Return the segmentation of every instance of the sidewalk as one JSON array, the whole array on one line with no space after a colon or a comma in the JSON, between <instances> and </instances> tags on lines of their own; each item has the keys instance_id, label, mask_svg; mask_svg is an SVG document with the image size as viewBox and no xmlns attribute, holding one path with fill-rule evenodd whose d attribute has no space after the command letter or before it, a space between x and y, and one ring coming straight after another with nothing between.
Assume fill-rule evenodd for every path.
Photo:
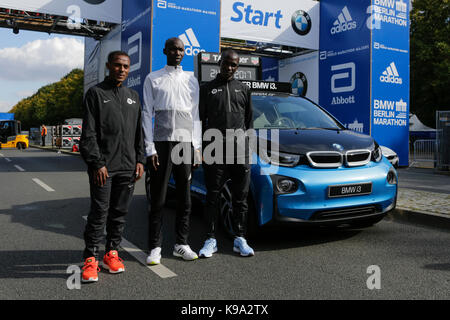
<instances>
[{"instance_id":1,"label":"sidewalk","mask_svg":"<svg viewBox=\"0 0 450 320\"><path fill-rule=\"evenodd\" d=\"M450 219L450 176L445 174L441 175L435 173L434 169L416 168L398 169L399 177L399 185L397 203L397 209L399 210ZM68 149L60 149L49 146L44 147L35 145L30 145L30 147L68 154L75 155L79 155L79 152L73 152Z\"/></svg>"}]
</instances>

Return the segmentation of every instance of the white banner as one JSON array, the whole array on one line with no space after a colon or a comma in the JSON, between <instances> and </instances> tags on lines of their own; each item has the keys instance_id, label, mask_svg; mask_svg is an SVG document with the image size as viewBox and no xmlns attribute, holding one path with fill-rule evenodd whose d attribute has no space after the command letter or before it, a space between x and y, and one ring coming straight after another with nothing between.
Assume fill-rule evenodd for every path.
<instances>
[{"instance_id":1,"label":"white banner","mask_svg":"<svg viewBox=\"0 0 450 320\"><path fill-rule=\"evenodd\" d=\"M19 10L66 16L76 19L88 19L113 23L121 23L122 11L122 0L0 0L0 7Z\"/></svg>"},{"instance_id":2,"label":"white banner","mask_svg":"<svg viewBox=\"0 0 450 320\"><path fill-rule=\"evenodd\" d=\"M320 3L317 1L305 0L221 0L221 37L239 39L251 41L270 43L313 49L319 49Z\"/></svg>"},{"instance_id":3,"label":"white banner","mask_svg":"<svg viewBox=\"0 0 450 320\"><path fill-rule=\"evenodd\" d=\"M319 62L318 51L306 54L286 59L284 59L279 61L279 81L284 82L291 82L293 91L292 93L307 97L318 104L319 98Z\"/></svg>"}]
</instances>

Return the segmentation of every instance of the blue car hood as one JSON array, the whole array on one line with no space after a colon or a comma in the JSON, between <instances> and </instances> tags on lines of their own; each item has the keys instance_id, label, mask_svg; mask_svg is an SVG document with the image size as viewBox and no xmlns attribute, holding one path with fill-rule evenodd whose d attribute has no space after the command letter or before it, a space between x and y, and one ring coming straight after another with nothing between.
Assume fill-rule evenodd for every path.
<instances>
[{"instance_id":1,"label":"blue car hood","mask_svg":"<svg viewBox=\"0 0 450 320\"><path fill-rule=\"evenodd\" d=\"M341 151L361 149L367 149L372 151L378 146L372 137L364 134L360 134L350 130L332 130L322 129L292 130L279 130L279 151L294 154L305 154L310 151ZM271 140L272 134L268 134L268 140Z\"/></svg>"}]
</instances>

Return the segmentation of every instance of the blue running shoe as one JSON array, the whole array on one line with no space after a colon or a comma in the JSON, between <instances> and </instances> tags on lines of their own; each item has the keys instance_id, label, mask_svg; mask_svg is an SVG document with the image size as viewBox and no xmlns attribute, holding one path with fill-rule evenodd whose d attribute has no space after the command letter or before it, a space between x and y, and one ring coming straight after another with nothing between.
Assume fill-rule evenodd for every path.
<instances>
[{"instance_id":1,"label":"blue running shoe","mask_svg":"<svg viewBox=\"0 0 450 320\"><path fill-rule=\"evenodd\" d=\"M212 257L213 253L217 252L218 248L217 247L217 243L216 239L212 238L210 238L206 240L204 245L202 249L200 250L199 255L200 257L204 257L207 258Z\"/></svg>"},{"instance_id":2,"label":"blue running shoe","mask_svg":"<svg viewBox=\"0 0 450 320\"><path fill-rule=\"evenodd\" d=\"M237 253L240 253L241 256L254 256L254 251L247 243L246 239L245 239L242 237L237 237L236 239L235 237L233 251Z\"/></svg>"}]
</instances>

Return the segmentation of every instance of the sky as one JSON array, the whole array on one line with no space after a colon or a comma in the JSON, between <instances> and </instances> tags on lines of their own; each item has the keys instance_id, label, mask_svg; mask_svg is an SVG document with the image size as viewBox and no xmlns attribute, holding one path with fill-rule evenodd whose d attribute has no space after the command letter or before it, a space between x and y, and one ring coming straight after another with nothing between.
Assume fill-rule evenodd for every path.
<instances>
[{"instance_id":1,"label":"sky","mask_svg":"<svg viewBox=\"0 0 450 320\"><path fill-rule=\"evenodd\" d=\"M0 112L7 112L22 99L30 96L37 92L38 89L48 84L56 82L75 68L83 68L84 64L84 38L65 35L60 35L29 31L20 30L19 34L13 34L12 29L0 28Z\"/></svg>"}]
</instances>

